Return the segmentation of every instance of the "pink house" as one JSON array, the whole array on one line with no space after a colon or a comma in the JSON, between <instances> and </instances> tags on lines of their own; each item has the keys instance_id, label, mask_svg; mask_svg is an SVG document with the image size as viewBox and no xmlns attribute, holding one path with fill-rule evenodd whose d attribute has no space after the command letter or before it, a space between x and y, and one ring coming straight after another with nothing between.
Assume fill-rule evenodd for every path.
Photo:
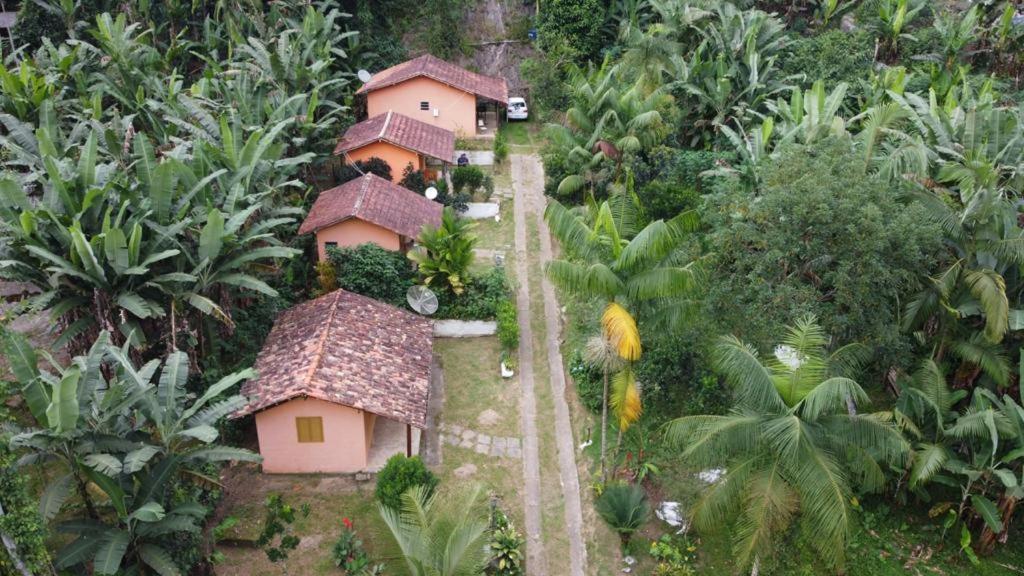
<instances>
[{"instance_id":1,"label":"pink house","mask_svg":"<svg viewBox=\"0 0 1024 576\"><path fill-rule=\"evenodd\" d=\"M250 402L232 417L254 414L264 473L349 473L379 469L389 457L399 452L410 456L418 453L420 432L426 428L432 365L432 321L358 294L338 290L286 310L278 317L255 363L258 377L245 383L241 391Z\"/></svg>"},{"instance_id":2,"label":"pink house","mask_svg":"<svg viewBox=\"0 0 1024 576\"><path fill-rule=\"evenodd\" d=\"M373 118L390 110L427 123L447 129L463 137L491 136L495 132L500 111L508 107L508 91L505 79L474 73L430 55L426 54L375 73L356 93L366 95L368 117Z\"/></svg>"},{"instance_id":3,"label":"pink house","mask_svg":"<svg viewBox=\"0 0 1024 576\"><path fill-rule=\"evenodd\" d=\"M440 224L443 205L373 174L366 174L334 188L321 192L299 230L299 234L315 233L319 260L326 259L326 248L350 246L371 242L389 250L407 250L425 225L436 226Z\"/></svg>"},{"instance_id":4,"label":"pink house","mask_svg":"<svg viewBox=\"0 0 1024 576\"><path fill-rule=\"evenodd\" d=\"M437 180L454 160L455 134L449 130L416 120L395 112L388 111L351 126L340 139L334 151L334 155L342 156L345 163L353 163L375 157L382 159L390 166L393 180L400 180L406 167L411 164L415 170L424 171L428 179Z\"/></svg>"}]
</instances>

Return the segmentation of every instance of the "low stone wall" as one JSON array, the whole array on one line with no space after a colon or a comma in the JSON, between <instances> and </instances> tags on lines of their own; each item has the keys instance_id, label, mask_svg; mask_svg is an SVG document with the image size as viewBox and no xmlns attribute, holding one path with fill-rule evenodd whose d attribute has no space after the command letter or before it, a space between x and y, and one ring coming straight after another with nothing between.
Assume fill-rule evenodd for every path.
<instances>
[{"instance_id":1,"label":"low stone wall","mask_svg":"<svg viewBox=\"0 0 1024 576\"><path fill-rule=\"evenodd\" d=\"M497 323L494 321L460 320L436 320L434 324L434 337L440 337L459 338L488 336L496 334L497 330Z\"/></svg>"}]
</instances>

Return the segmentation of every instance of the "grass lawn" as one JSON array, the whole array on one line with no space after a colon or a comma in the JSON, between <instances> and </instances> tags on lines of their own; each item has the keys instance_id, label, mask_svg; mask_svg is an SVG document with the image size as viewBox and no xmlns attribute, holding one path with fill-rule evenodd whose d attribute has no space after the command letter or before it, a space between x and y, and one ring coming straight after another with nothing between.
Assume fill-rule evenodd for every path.
<instances>
[{"instance_id":1,"label":"grass lawn","mask_svg":"<svg viewBox=\"0 0 1024 576\"><path fill-rule=\"evenodd\" d=\"M225 535L217 549L225 556L225 562L216 569L219 576L276 576L282 573L281 566L270 563L261 549L237 544L255 541L261 531L265 512L263 502L270 493L281 494L287 503L297 507L310 504L310 516L297 518L293 532L301 538L300 545L287 562L288 573L308 575L338 574L331 555L343 518L351 518L372 559L388 564L387 574L405 574L392 546L390 534L378 514L373 482L357 482L350 476L313 475L262 475L255 467L238 466L228 470L225 476L225 498L220 507L218 518L233 517L239 521ZM498 373L500 346L496 337L464 339L440 339L434 344L445 373L445 400L441 416L443 422L457 424L496 436L520 437L517 379L503 380ZM470 450L445 445L442 449L442 463L435 470L441 479L441 489L458 489L470 482L478 482L493 500L503 508L518 526L522 527L522 463L520 459L485 456ZM480 412L492 407L500 416L499 420L486 426L479 423ZM461 479L454 471L466 464L476 465L476 473Z\"/></svg>"},{"instance_id":2,"label":"grass lawn","mask_svg":"<svg viewBox=\"0 0 1024 576\"><path fill-rule=\"evenodd\" d=\"M506 252L506 257L510 258L514 250L514 227L513 204L511 200L506 199L500 203L499 213L501 217L500 222L496 222L492 219L483 219L475 221L476 225L473 232L477 237L476 247L485 250L502 250ZM488 261L489 266L494 264Z\"/></svg>"},{"instance_id":3,"label":"grass lawn","mask_svg":"<svg viewBox=\"0 0 1024 576\"><path fill-rule=\"evenodd\" d=\"M310 510L309 516L297 515L292 532L301 538L298 548L290 554L287 564L288 574L318 575L339 573L330 554L340 532L343 517L352 520L371 557L388 565L387 574L404 574L403 570L390 548L390 535L379 515L373 493L374 483L356 483L352 478L316 475L262 475L252 467L237 467L228 473L225 501L221 504L221 515L235 517L238 523L225 534L224 539L253 542L262 530L265 512L264 501L270 493L281 494L285 501L297 509L308 503ZM282 565L269 562L263 550L249 546L221 544L216 547L224 556L224 562L216 568L218 576L277 576L282 574Z\"/></svg>"},{"instance_id":4,"label":"grass lawn","mask_svg":"<svg viewBox=\"0 0 1024 576\"><path fill-rule=\"evenodd\" d=\"M445 338L436 340L434 350L443 368L445 381L445 397L440 421L449 425L456 425L493 436L521 438L519 406L520 389L517 378L501 379L499 372L501 348L496 336L477 338ZM523 480L522 461L517 458L503 458L480 454L471 449L442 444L442 463L438 471L443 486L456 486L474 482L479 483L513 520L521 532L523 519L522 484ZM496 422L481 422L481 413L491 409L499 415ZM475 466L475 472L460 478L455 470L467 465Z\"/></svg>"},{"instance_id":5,"label":"grass lawn","mask_svg":"<svg viewBox=\"0 0 1024 576\"><path fill-rule=\"evenodd\" d=\"M533 146L539 143L540 124L534 120L528 120L526 121L511 121L506 123L502 128L507 138L510 145L517 146Z\"/></svg>"}]
</instances>

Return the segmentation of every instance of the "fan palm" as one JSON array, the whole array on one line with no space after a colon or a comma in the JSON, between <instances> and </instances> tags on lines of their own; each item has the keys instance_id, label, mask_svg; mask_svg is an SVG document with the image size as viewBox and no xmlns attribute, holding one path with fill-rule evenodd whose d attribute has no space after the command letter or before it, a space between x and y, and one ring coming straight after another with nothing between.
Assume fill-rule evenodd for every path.
<instances>
[{"instance_id":1,"label":"fan palm","mask_svg":"<svg viewBox=\"0 0 1024 576\"><path fill-rule=\"evenodd\" d=\"M804 525L813 545L827 565L841 571L850 530L849 502L855 490L873 491L882 488L886 466L902 466L910 447L898 430L873 414L859 414L855 408L868 402L867 394L849 375L865 358L862 347L849 345L828 354L826 337L812 315L791 326L771 359L763 360L754 349L732 336L722 338L715 351L715 366L733 387L737 405L725 416L687 416L672 421L667 428L667 437L681 446L683 459L699 467L726 467L725 477L705 492L693 510L694 526L704 531L730 526L739 570L769 558L776 543L797 520Z\"/></svg>"},{"instance_id":2,"label":"fan palm","mask_svg":"<svg viewBox=\"0 0 1024 576\"><path fill-rule=\"evenodd\" d=\"M487 544L488 525L487 514L482 505L482 492L478 485L465 494L429 495L423 486L414 486L402 495L402 506L400 511L379 503L379 512L402 556L409 574L413 576L475 576L482 574L489 559Z\"/></svg>"}]
</instances>

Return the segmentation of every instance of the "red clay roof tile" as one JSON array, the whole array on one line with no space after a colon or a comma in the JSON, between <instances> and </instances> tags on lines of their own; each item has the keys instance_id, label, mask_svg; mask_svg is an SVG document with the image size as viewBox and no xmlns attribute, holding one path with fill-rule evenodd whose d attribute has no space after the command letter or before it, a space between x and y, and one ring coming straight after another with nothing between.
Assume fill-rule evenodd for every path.
<instances>
[{"instance_id":1,"label":"red clay roof tile","mask_svg":"<svg viewBox=\"0 0 1024 576\"><path fill-rule=\"evenodd\" d=\"M351 126L340 139L334 151L335 156L381 141L387 142L423 155L438 159L447 163L453 162L454 157L455 135L451 131L416 120L398 113L389 111ZM405 167L391 167L399 171Z\"/></svg>"},{"instance_id":2,"label":"red clay roof tile","mask_svg":"<svg viewBox=\"0 0 1024 576\"><path fill-rule=\"evenodd\" d=\"M433 341L431 320L375 300L340 289L282 312L278 317L256 361L258 377L242 385L241 393L249 398L247 406L232 416L238 418L295 398L309 397L352 407L420 428L426 428Z\"/></svg>"},{"instance_id":3,"label":"red clay roof tile","mask_svg":"<svg viewBox=\"0 0 1024 576\"><path fill-rule=\"evenodd\" d=\"M443 206L436 202L374 174L369 173L334 188L321 192L299 230L299 234L308 234L351 218L357 218L377 225L409 238L418 237L424 225L438 226L441 221Z\"/></svg>"},{"instance_id":4,"label":"red clay roof tile","mask_svg":"<svg viewBox=\"0 0 1024 576\"><path fill-rule=\"evenodd\" d=\"M488 76L477 74L428 54L416 58L375 73L369 82L365 83L356 93L364 93L400 83L416 77L425 76L467 92L507 105L508 99L507 83L504 78Z\"/></svg>"}]
</instances>

